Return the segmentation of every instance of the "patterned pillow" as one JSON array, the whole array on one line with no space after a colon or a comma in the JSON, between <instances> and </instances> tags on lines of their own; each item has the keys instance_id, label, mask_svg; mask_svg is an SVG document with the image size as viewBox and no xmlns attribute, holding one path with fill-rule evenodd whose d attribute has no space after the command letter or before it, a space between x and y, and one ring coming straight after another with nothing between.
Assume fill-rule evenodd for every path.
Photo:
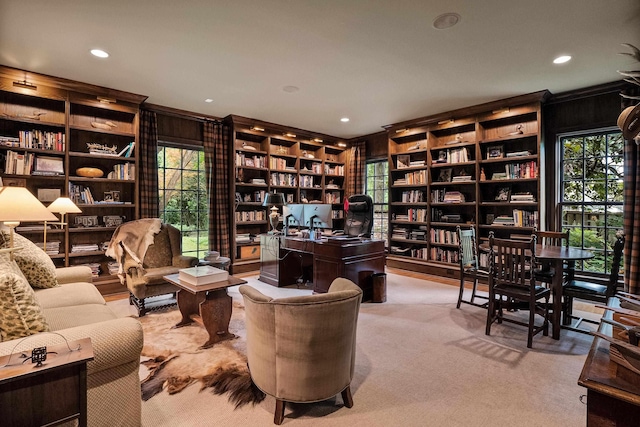
<instances>
[{"instance_id":1,"label":"patterned pillow","mask_svg":"<svg viewBox=\"0 0 640 427\"><path fill-rule=\"evenodd\" d=\"M14 246L23 248L14 252L14 259L30 285L35 288L49 288L58 286L55 270L55 265L49 256L41 249L32 242L19 234L14 233ZM10 236L8 231L2 230L0 241L0 247L9 247Z\"/></svg>"},{"instance_id":2,"label":"patterned pillow","mask_svg":"<svg viewBox=\"0 0 640 427\"><path fill-rule=\"evenodd\" d=\"M2 266L0 277L0 341L6 341L31 335L36 333L49 331L49 326L35 297L34 291L22 274L15 262L11 262L4 253L0 262Z\"/></svg>"}]
</instances>

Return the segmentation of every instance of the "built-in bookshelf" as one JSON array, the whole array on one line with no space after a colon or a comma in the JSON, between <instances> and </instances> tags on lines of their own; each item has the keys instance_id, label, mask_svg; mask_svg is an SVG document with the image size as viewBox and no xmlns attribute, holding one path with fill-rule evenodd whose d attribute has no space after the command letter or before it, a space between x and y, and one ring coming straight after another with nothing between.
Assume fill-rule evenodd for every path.
<instances>
[{"instance_id":1,"label":"built-in bookshelf","mask_svg":"<svg viewBox=\"0 0 640 427\"><path fill-rule=\"evenodd\" d=\"M337 145L341 141L333 137L285 127L237 116L226 117L233 130L232 174L234 205L232 245L232 271L236 273L258 269L260 260L260 235L269 232L267 207L261 206L267 192L283 193L286 203L326 203L334 205L332 213L334 229L344 229L344 215L343 211L345 176L345 148Z\"/></svg>"},{"instance_id":2,"label":"built-in bookshelf","mask_svg":"<svg viewBox=\"0 0 640 427\"><path fill-rule=\"evenodd\" d=\"M542 133L541 106L548 93L544 91L387 126L390 175L389 192L390 196L389 211L390 228L388 265L402 268L439 274L454 274L458 267L458 247L456 227L475 228L480 242L487 238L491 230L499 237L509 237L513 234L530 234L539 223L542 202L540 181Z\"/></svg>"},{"instance_id":3,"label":"built-in bookshelf","mask_svg":"<svg viewBox=\"0 0 640 427\"><path fill-rule=\"evenodd\" d=\"M137 142L139 105L146 97L115 90L29 73L36 83L24 85L25 71L0 66L0 175L4 185L25 186L46 205L59 196L69 196L83 212L79 214L69 214L64 218L68 225L62 229L58 226L49 226L47 233L47 252L57 266L90 265L94 274L94 284L105 294L120 290L119 280L113 271L112 259L105 257L104 251L118 223L138 218ZM44 224L23 223L17 231L41 246L44 239Z\"/></svg>"}]
</instances>

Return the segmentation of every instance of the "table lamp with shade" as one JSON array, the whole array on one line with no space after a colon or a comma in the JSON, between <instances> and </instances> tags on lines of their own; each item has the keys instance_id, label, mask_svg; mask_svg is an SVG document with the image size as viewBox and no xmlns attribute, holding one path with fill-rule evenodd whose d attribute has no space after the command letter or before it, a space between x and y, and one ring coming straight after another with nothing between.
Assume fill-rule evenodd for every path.
<instances>
[{"instance_id":1,"label":"table lamp with shade","mask_svg":"<svg viewBox=\"0 0 640 427\"><path fill-rule=\"evenodd\" d=\"M272 206L271 211L269 215L269 222L272 228L269 234L274 234L278 233L277 226L279 222L279 218L278 207L285 206L285 201L283 193L267 193L263 203L263 207Z\"/></svg>"},{"instance_id":2,"label":"table lamp with shade","mask_svg":"<svg viewBox=\"0 0 640 427\"><path fill-rule=\"evenodd\" d=\"M0 187L0 220L4 225L10 229L10 241L9 248L0 249L0 253L4 253L9 252L13 261L13 252L20 248L14 248L14 229L22 222L30 222L53 221L57 220L56 216L51 212L25 187L6 187Z\"/></svg>"},{"instance_id":3,"label":"table lamp with shade","mask_svg":"<svg viewBox=\"0 0 640 427\"><path fill-rule=\"evenodd\" d=\"M81 213L82 211L72 202L70 198L66 197L58 197L55 201L50 204L47 208L50 212L57 213L61 214L60 222L54 222L50 224L60 225L63 229L66 224L65 219L65 215L68 213ZM44 238L43 247L46 252L47 232L47 221L45 221L44 228Z\"/></svg>"}]
</instances>

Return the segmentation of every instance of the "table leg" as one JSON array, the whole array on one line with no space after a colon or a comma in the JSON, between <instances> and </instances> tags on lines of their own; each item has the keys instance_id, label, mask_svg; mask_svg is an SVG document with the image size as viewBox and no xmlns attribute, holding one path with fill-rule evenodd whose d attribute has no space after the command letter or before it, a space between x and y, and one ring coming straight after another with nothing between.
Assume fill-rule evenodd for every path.
<instances>
[{"instance_id":1,"label":"table leg","mask_svg":"<svg viewBox=\"0 0 640 427\"><path fill-rule=\"evenodd\" d=\"M193 323L192 315L198 314L199 306L203 299L205 298L204 295L195 295L188 292L184 290L178 290L176 297L178 307L182 315L182 320L173 327L176 328L182 327Z\"/></svg>"},{"instance_id":2,"label":"table leg","mask_svg":"<svg viewBox=\"0 0 640 427\"><path fill-rule=\"evenodd\" d=\"M554 260L552 261L555 271L552 282L553 305L552 322L552 338L558 340L560 336L562 309L563 274L563 259Z\"/></svg>"},{"instance_id":3,"label":"table leg","mask_svg":"<svg viewBox=\"0 0 640 427\"><path fill-rule=\"evenodd\" d=\"M209 291L204 301L200 302L199 309L202 322L209 335L208 341L199 348L208 348L221 341L235 338L235 335L229 333L228 329L232 312L232 299L227 293L226 288L213 291Z\"/></svg>"}]
</instances>

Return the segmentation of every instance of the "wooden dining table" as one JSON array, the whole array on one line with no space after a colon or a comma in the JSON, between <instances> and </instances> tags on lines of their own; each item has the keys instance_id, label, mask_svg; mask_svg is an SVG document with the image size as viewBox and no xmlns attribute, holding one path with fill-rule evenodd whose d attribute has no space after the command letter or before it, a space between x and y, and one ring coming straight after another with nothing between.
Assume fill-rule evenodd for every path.
<instances>
[{"instance_id":1,"label":"wooden dining table","mask_svg":"<svg viewBox=\"0 0 640 427\"><path fill-rule=\"evenodd\" d=\"M554 274L551 287L553 297L552 310L552 337L559 340L560 336L562 309L563 275L563 263L565 262L585 260L593 258L594 254L590 251L578 248L564 246L536 245L536 260L548 261L555 270L556 274Z\"/></svg>"},{"instance_id":2,"label":"wooden dining table","mask_svg":"<svg viewBox=\"0 0 640 427\"><path fill-rule=\"evenodd\" d=\"M563 263L565 262L585 260L593 258L594 254L590 251L574 247L546 245L536 244L536 259L539 261L548 261L550 265L555 271L551 285L551 291L553 296L551 321L552 325L552 337L557 340L560 338L562 310L563 276ZM488 244L481 244L479 249L488 251Z\"/></svg>"}]
</instances>

